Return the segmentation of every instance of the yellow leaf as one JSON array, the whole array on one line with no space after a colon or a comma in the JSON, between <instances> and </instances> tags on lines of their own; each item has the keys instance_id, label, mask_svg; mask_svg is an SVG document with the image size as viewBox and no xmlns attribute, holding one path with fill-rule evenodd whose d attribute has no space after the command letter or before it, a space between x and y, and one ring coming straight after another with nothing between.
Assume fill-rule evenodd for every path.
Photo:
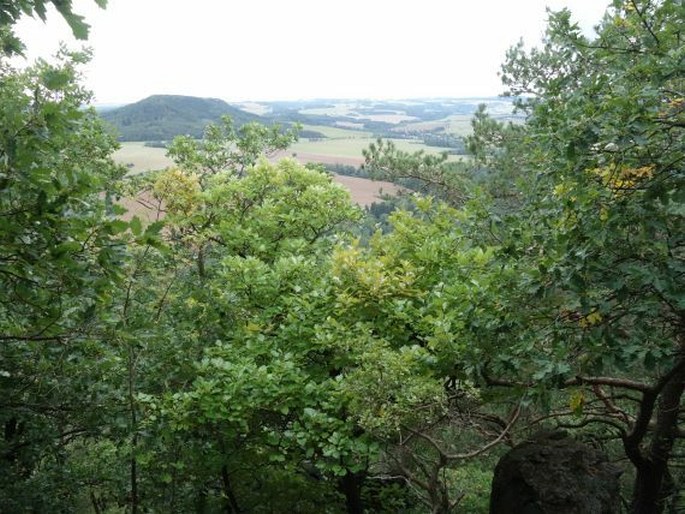
<instances>
[{"instance_id":1,"label":"yellow leaf","mask_svg":"<svg viewBox=\"0 0 685 514\"><path fill-rule=\"evenodd\" d=\"M582 414L583 410L584 402L585 400L583 391L579 390L573 393L570 398L569 405L570 409L574 414L578 415Z\"/></svg>"},{"instance_id":2,"label":"yellow leaf","mask_svg":"<svg viewBox=\"0 0 685 514\"><path fill-rule=\"evenodd\" d=\"M246 330L249 332L253 333L257 333L261 331L261 326L253 322L248 322L246 326Z\"/></svg>"},{"instance_id":3,"label":"yellow leaf","mask_svg":"<svg viewBox=\"0 0 685 514\"><path fill-rule=\"evenodd\" d=\"M602 321L602 316L597 310L579 319L579 325L583 328L596 325Z\"/></svg>"}]
</instances>

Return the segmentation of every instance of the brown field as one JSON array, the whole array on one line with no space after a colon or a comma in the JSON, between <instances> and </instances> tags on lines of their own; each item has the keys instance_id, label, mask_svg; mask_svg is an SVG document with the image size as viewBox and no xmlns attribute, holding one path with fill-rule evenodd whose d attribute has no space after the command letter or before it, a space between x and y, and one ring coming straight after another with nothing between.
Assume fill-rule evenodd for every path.
<instances>
[{"instance_id":1,"label":"brown field","mask_svg":"<svg viewBox=\"0 0 685 514\"><path fill-rule=\"evenodd\" d=\"M333 164L340 164L358 167L359 166L364 163L364 159L360 154L358 157L350 156L339 156L302 152L295 153L290 150L287 150L278 152L271 157L272 160L276 160L287 157L293 158L303 164L310 163Z\"/></svg>"},{"instance_id":2,"label":"brown field","mask_svg":"<svg viewBox=\"0 0 685 514\"><path fill-rule=\"evenodd\" d=\"M347 188L350 192L352 200L360 206L368 206L375 202L382 201L381 195L395 195L402 189L391 182L383 181L374 181L366 178L345 176L344 175L334 174L333 179ZM342 164L356 167L361 165L364 161L363 157L350 157L334 156L299 152L293 157L302 163ZM277 159L285 157L292 157L291 153L286 150L277 154L272 158Z\"/></svg>"},{"instance_id":3,"label":"brown field","mask_svg":"<svg viewBox=\"0 0 685 514\"><path fill-rule=\"evenodd\" d=\"M121 218L129 222L135 215L145 223L151 223L159 220L164 217L163 205L153 198L151 194L147 192L142 192L134 197L123 198L117 202L122 206L128 210Z\"/></svg>"},{"instance_id":4,"label":"brown field","mask_svg":"<svg viewBox=\"0 0 685 514\"><path fill-rule=\"evenodd\" d=\"M373 181L368 179L357 177L344 176L335 174L333 179L344 186L350 191L352 200L360 206L369 206L374 203L382 202L381 195L389 195L393 196L397 194L401 191L400 187L392 183L384 181Z\"/></svg>"},{"instance_id":5,"label":"brown field","mask_svg":"<svg viewBox=\"0 0 685 514\"><path fill-rule=\"evenodd\" d=\"M334 181L342 185L349 190L352 200L362 208L381 201L383 195L395 195L402 189L396 185L383 181L373 181L364 178L345 176L335 174L333 177ZM121 218L129 222L135 215L145 223L151 223L164 217L163 206L147 192L143 192L134 197L123 198L118 203L128 210Z\"/></svg>"}]
</instances>

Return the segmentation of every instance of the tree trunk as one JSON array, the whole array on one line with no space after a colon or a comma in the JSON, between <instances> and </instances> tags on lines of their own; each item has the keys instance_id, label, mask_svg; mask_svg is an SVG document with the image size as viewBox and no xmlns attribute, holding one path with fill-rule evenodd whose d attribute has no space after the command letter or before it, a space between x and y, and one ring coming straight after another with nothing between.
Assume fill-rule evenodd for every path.
<instances>
[{"instance_id":1,"label":"tree trunk","mask_svg":"<svg viewBox=\"0 0 685 514\"><path fill-rule=\"evenodd\" d=\"M237 499L233 491L231 486L230 479L227 466L223 465L221 469L222 480L224 493L226 498L225 502L226 510L227 514L239 514L241 511L237 502Z\"/></svg>"},{"instance_id":2,"label":"tree trunk","mask_svg":"<svg viewBox=\"0 0 685 514\"><path fill-rule=\"evenodd\" d=\"M434 476L434 480L431 480L429 493L429 499L431 506L431 514L449 514L451 510L449 499L449 494L446 485L439 480L437 472Z\"/></svg>"},{"instance_id":3,"label":"tree trunk","mask_svg":"<svg viewBox=\"0 0 685 514\"><path fill-rule=\"evenodd\" d=\"M130 498L131 508L131 514L138 514L138 497L137 474L137 463L136 458L137 457L133 456L130 461L130 480L131 494Z\"/></svg>"},{"instance_id":4,"label":"tree trunk","mask_svg":"<svg viewBox=\"0 0 685 514\"><path fill-rule=\"evenodd\" d=\"M637 467L637 473L634 485L632 506L631 510L632 514L661 514L664 510L670 487L668 463L677 433L680 404L685 387L685 369L681 366L680 370L667 382L659 398L656 424L651 444L643 464Z\"/></svg>"},{"instance_id":5,"label":"tree trunk","mask_svg":"<svg viewBox=\"0 0 685 514\"><path fill-rule=\"evenodd\" d=\"M339 481L339 490L344 494L346 501L346 512L349 514L364 514L364 507L361 495L361 490L364 479L364 474L360 473L353 473L349 471Z\"/></svg>"},{"instance_id":6,"label":"tree trunk","mask_svg":"<svg viewBox=\"0 0 685 514\"><path fill-rule=\"evenodd\" d=\"M95 514L102 514L103 510L100 506L100 503L98 499L92 490L89 492L91 503L93 507Z\"/></svg>"},{"instance_id":7,"label":"tree trunk","mask_svg":"<svg viewBox=\"0 0 685 514\"><path fill-rule=\"evenodd\" d=\"M19 423L16 417L12 417L4 423L4 440L8 449L3 455L3 459L11 463L15 462L17 458L17 452L14 440L20 432L19 427Z\"/></svg>"},{"instance_id":8,"label":"tree trunk","mask_svg":"<svg viewBox=\"0 0 685 514\"><path fill-rule=\"evenodd\" d=\"M207 501L208 493L206 484L201 484L197 497L195 510L196 514L205 514L207 510Z\"/></svg>"},{"instance_id":9,"label":"tree trunk","mask_svg":"<svg viewBox=\"0 0 685 514\"><path fill-rule=\"evenodd\" d=\"M133 346L129 346L128 379L128 395L130 414L131 446L130 471L130 485L131 491L130 496L131 514L137 514L139 505L138 477L137 460L136 456L138 439L137 434L137 419L135 395L135 382L136 378L135 371L135 358Z\"/></svg>"},{"instance_id":10,"label":"tree trunk","mask_svg":"<svg viewBox=\"0 0 685 514\"><path fill-rule=\"evenodd\" d=\"M204 252L204 246L200 245L198 249L197 260L197 266L198 276L200 281L204 281L206 275L205 271Z\"/></svg>"}]
</instances>

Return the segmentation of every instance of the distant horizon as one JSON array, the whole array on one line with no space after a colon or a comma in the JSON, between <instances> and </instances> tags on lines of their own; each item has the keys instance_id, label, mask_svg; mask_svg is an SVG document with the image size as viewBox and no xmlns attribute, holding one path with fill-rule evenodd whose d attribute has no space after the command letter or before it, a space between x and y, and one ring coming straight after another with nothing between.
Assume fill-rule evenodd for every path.
<instances>
[{"instance_id":1,"label":"distant horizon","mask_svg":"<svg viewBox=\"0 0 685 514\"><path fill-rule=\"evenodd\" d=\"M513 99L512 97L501 95L456 96L413 97L399 98L363 97L349 97L345 98L325 97L309 97L311 98L260 100L255 99L245 100L231 100L224 98L213 96L200 96L176 93L153 93L137 100L126 102L92 102L90 105L94 107L116 107L134 104L155 96L162 96L195 98L209 100L220 100L232 105L251 103L259 104L280 103L315 102L329 102L368 101L388 102L419 101L462 100L466 101L473 100Z\"/></svg>"}]
</instances>

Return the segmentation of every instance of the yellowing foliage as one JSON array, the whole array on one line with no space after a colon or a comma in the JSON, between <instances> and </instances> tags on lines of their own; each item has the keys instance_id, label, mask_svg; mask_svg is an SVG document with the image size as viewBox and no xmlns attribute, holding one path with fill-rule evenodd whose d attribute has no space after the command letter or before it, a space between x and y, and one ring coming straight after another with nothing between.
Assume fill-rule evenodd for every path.
<instances>
[{"instance_id":1,"label":"yellowing foliage","mask_svg":"<svg viewBox=\"0 0 685 514\"><path fill-rule=\"evenodd\" d=\"M199 202L200 187L198 175L192 173L188 173L176 168L171 168L161 174L153 186L153 191L156 198L160 199L164 202L166 211L171 214L179 214L188 215L197 209Z\"/></svg>"},{"instance_id":2,"label":"yellowing foliage","mask_svg":"<svg viewBox=\"0 0 685 514\"><path fill-rule=\"evenodd\" d=\"M602 321L602 316L599 312L595 311L579 319L579 325L583 328L585 328L596 325Z\"/></svg>"},{"instance_id":3,"label":"yellowing foliage","mask_svg":"<svg viewBox=\"0 0 685 514\"><path fill-rule=\"evenodd\" d=\"M585 398L584 394L582 390L578 390L573 392L569 400L569 405L570 409L574 414L579 415L583 414L583 409L585 402Z\"/></svg>"},{"instance_id":4,"label":"yellowing foliage","mask_svg":"<svg viewBox=\"0 0 685 514\"><path fill-rule=\"evenodd\" d=\"M395 295L401 295L412 294L411 289L417 277L416 272L408 262L385 262L390 259L379 258L375 259L365 259L357 246L350 247L339 247L333 255L333 263L334 281L339 285L353 291L356 298L364 296L379 299Z\"/></svg>"},{"instance_id":5,"label":"yellowing foliage","mask_svg":"<svg viewBox=\"0 0 685 514\"><path fill-rule=\"evenodd\" d=\"M625 191L635 189L640 183L649 179L653 176L654 170L654 165L643 166L636 168L613 164L605 167L590 169L591 173L601 178L605 186L615 191Z\"/></svg>"}]
</instances>

